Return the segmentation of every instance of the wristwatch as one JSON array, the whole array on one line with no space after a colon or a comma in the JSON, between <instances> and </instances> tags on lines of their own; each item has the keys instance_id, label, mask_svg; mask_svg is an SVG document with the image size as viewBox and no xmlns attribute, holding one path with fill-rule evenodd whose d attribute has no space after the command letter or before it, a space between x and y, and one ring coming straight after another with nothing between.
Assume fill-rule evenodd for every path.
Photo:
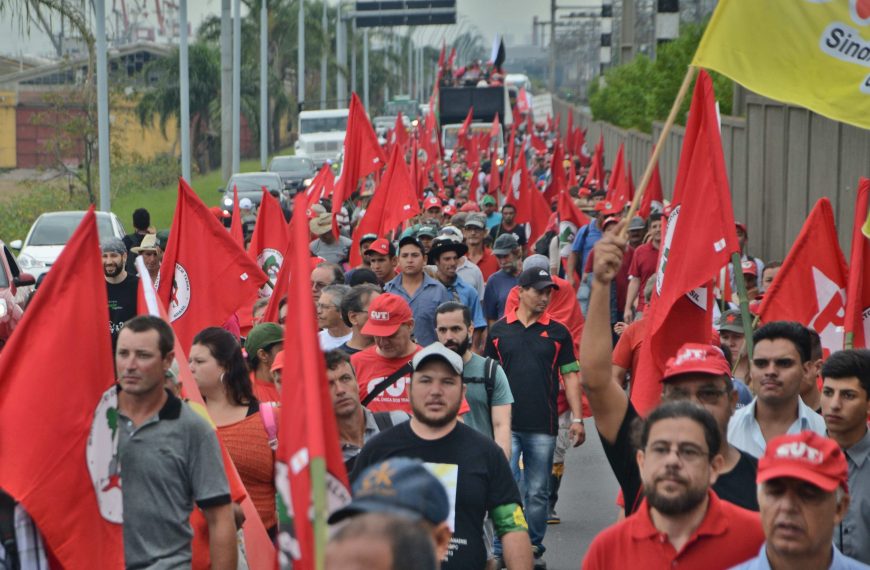
<instances>
[{"instance_id":1,"label":"wristwatch","mask_svg":"<svg viewBox=\"0 0 870 570\"><path fill-rule=\"evenodd\" d=\"M584 420L581 418L573 418L571 421L572 424L577 424L584 425Z\"/></svg>"}]
</instances>

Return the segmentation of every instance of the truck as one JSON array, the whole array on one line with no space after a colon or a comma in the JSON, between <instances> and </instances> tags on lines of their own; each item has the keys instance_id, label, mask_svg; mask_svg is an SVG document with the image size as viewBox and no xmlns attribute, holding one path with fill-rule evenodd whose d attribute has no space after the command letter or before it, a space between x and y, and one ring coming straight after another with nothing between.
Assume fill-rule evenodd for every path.
<instances>
[{"instance_id":1,"label":"truck","mask_svg":"<svg viewBox=\"0 0 870 570\"><path fill-rule=\"evenodd\" d=\"M458 133L468 114L469 109L472 109L472 132L488 131L497 114L500 124L497 151L500 157L504 157L504 127L512 125L513 117L507 88L503 86L487 86L485 87L441 87L439 95L439 119L442 125L441 136L445 157L449 159L456 145Z\"/></svg>"},{"instance_id":2,"label":"truck","mask_svg":"<svg viewBox=\"0 0 870 570\"><path fill-rule=\"evenodd\" d=\"M403 116L408 117L410 121L416 119L419 115L418 101L405 95L401 95L395 97L386 103L386 115L395 117L401 112Z\"/></svg>"},{"instance_id":3,"label":"truck","mask_svg":"<svg viewBox=\"0 0 870 570\"><path fill-rule=\"evenodd\" d=\"M331 110L300 111L298 121L298 138L294 145L295 155L310 158L318 168L326 162L337 160L341 154L349 115L349 109L333 109Z\"/></svg>"}]
</instances>

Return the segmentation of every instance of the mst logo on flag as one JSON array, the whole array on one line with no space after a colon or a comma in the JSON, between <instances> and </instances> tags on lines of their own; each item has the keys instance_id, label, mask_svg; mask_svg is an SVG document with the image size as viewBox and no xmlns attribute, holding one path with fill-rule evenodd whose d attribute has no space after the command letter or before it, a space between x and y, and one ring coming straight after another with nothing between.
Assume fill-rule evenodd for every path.
<instances>
[{"instance_id":1,"label":"mst logo on flag","mask_svg":"<svg viewBox=\"0 0 870 570\"><path fill-rule=\"evenodd\" d=\"M264 248L257 257L257 262L260 267L267 276L271 284L276 283L278 276L284 257L282 253L275 249L269 248ZM269 297L272 293L272 288L268 283L259 290L259 297Z\"/></svg>"},{"instance_id":2,"label":"mst logo on flag","mask_svg":"<svg viewBox=\"0 0 870 570\"><path fill-rule=\"evenodd\" d=\"M86 450L87 466L93 482L101 516L107 521L119 524L123 522L123 513L120 465L118 453L118 393L116 387L112 386L102 396L96 408Z\"/></svg>"}]
</instances>

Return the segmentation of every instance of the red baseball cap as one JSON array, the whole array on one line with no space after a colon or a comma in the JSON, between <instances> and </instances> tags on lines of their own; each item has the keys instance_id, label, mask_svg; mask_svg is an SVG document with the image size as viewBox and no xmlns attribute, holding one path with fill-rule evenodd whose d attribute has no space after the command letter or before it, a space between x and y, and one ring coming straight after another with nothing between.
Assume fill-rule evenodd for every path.
<instances>
[{"instance_id":1,"label":"red baseball cap","mask_svg":"<svg viewBox=\"0 0 870 570\"><path fill-rule=\"evenodd\" d=\"M735 222L735 224L736 228L741 230L744 234L744 235L748 235L747 227L745 223L739 222Z\"/></svg>"},{"instance_id":2,"label":"red baseball cap","mask_svg":"<svg viewBox=\"0 0 870 570\"><path fill-rule=\"evenodd\" d=\"M448 205L443 208L443 213L448 216L452 216L456 214L457 210L455 206L451 205Z\"/></svg>"},{"instance_id":3,"label":"red baseball cap","mask_svg":"<svg viewBox=\"0 0 870 570\"><path fill-rule=\"evenodd\" d=\"M827 492L832 492L841 486L848 493L848 466L843 452L836 442L808 430L798 434L779 436L768 442L765 453L758 462L757 482L761 483L772 479L785 477L798 479L809 483Z\"/></svg>"},{"instance_id":4,"label":"red baseball cap","mask_svg":"<svg viewBox=\"0 0 870 570\"><path fill-rule=\"evenodd\" d=\"M610 216L618 213L622 210L610 201L601 201L596 203L594 209L597 211L601 212L602 215L606 216Z\"/></svg>"},{"instance_id":5,"label":"red baseball cap","mask_svg":"<svg viewBox=\"0 0 870 570\"><path fill-rule=\"evenodd\" d=\"M432 208L436 208L440 209L442 208L442 204L441 200L433 196L429 196L431 197L424 199L424 210L428 210Z\"/></svg>"},{"instance_id":6,"label":"red baseball cap","mask_svg":"<svg viewBox=\"0 0 870 570\"><path fill-rule=\"evenodd\" d=\"M364 253L373 252L380 254L385 256L392 257L391 249L389 241L385 238L378 238L370 244Z\"/></svg>"},{"instance_id":7,"label":"red baseball cap","mask_svg":"<svg viewBox=\"0 0 870 570\"><path fill-rule=\"evenodd\" d=\"M271 372L275 372L279 370L283 370L284 364L284 351L282 350L276 354L274 359L271 368L270 367Z\"/></svg>"},{"instance_id":8,"label":"red baseball cap","mask_svg":"<svg viewBox=\"0 0 870 570\"><path fill-rule=\"evenodd\" d=\"M602 231L607 228L608 225L617 223L619 222L619 218L615 216L610 216L606 218L602 224L601 229Z\"/></svg>"},{"instance_id":9,"label":"red baseball cap","mask_svg":"<svg viewBox=\"0 0 870 570\"><path fill-rule=\"evenodd\" d=\"M462 205L459 210L461 212L479 212L480 208L478 204L473 201L469 201Z\"/></svg>"},{"instance_id":10,"label":"red baseball cap","mask_svg":"<svg viewBox=\"0 0 870 570\"><path fill-rule=\"evenodd\" d=\"M691 373L696 374L723 375L731 376L731 368L722 351L717 347L708 344L686 343L678 350L676 355L667 361L662 379L663 382L678 376Z\"/></svg>"},{"instance_id":11,"label":"red baseball cap","mask_svg":"<svg viewBox=\"0 0 870 570\"><path fill-rule=\"evenodd\" d=\"M752 275L757 277L758 273L757 266L755 262L751 260L746 260L741 263L742 273L745 275Z\"/></svg>"},{"instance_id":12,"label":"red baseball cap","mask_svg":"<svg viewBox=\"0 0 870 570\"><path fill-rule=\"evenodd\" d=\"M409 304L400 296L386 292L372 300L369 306L369 318L361 330L362 334L373 336L384 337L393 335L401 325L413 319L413 315Z\"/></svg>"}]
</instances>

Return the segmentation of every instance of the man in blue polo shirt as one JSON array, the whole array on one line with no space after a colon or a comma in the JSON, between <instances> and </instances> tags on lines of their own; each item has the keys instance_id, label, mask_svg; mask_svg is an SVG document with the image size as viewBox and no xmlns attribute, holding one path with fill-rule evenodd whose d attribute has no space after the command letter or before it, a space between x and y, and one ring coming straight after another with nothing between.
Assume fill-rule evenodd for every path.
<instances>
[{"instance_id":1,"label":"man in blue polo shirt","mask_svg":"<svg viewBox=\"0 0 870 570\"><path fill-rule=\"evenodd\" d=\"M457 274L459 260L467 251L467 246L461 242L448 236L440 236L434 240L428 255L430 264L435 265L436 269L435 277L446 287L453 300L469 308L474 329L472 337L472 350L478 354L482 352L484 334L487 324L476 289L462 280Z\"/></svg>"},{"instance_id":2,"label":"man in blue polo shirt","mask_svg":"<svg viewBox=\"0 0 870 570\"><path fill-rule=\"evenodd\" d=\"M435 332L435 311L441 303L452 300L452 297L441 283L424 272L425 259L423 247L415 237L404 237L399 244L399 266L401 273L385 285L384 292L396 294L406 300L410 306L414 317L414 336L417 343L422 346L427 346L437 340Z\"/></svg>"}]
</instances>

